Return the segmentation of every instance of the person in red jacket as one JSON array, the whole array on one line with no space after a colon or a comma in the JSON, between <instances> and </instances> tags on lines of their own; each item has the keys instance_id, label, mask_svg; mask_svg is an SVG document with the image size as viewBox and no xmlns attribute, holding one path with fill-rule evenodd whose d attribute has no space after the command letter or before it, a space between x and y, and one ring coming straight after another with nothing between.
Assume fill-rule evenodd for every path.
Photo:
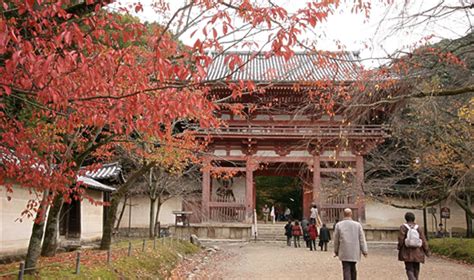
<instances>
[{"instance_id":1,"label":"person in red jacket","mask_svg":"<svg viewBox=\"0 0 474 280\"><path fill-rule=\"evenodd\" d=\"M314 222L313 222L309 225L308 230L310 239L309 242L310 251L313 251L313 247L315 252L316 250L316 241L315 243L317 236L318 238L318 232L316 226Z\"/></svg>"},{"instance_id":2,"label":"person in red jacket","mask_svg":"<svg viewBox=\"0 0 474 280\"><path fill-rule=\"evenodd\" d=\"M295 221L295 223L292 227L292 234L294 241L295 248L297 247L301 247L300 244L300 236L301 236L303 231L299 223L299 221Z\"/></svg>"}]
</instances>

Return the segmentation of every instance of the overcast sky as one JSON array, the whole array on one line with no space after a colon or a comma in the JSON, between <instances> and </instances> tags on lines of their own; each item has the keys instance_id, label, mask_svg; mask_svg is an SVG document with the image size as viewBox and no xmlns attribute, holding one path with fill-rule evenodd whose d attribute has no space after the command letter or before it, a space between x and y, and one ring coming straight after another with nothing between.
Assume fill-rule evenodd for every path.
<instances>
[{"instance_id":1,"label":"overcast sky","mask_svg":"<svg viewBox=\"0 0 474 280\"><path fill-rule=\"evenodd\" d=\"M400 25L401 12L405 11L404 17L408 14L415 14L429 9L441 2L446 6L470 5L474 0L412 0L405 4L406 0L394 0L392 5L382 4L380 0L376 0L372 3L372 10L368 20L363 14L353 14L347 6L342 5L335 14L330 17L327 22L318 25L313 34L307 34L308 37L317 38L318 49L325 50L337 50L338 42L346 47L346 50L358 51L366 66L375 66L384 60L369 60L369 58L383 58L399 50L408 50L419 43L420 39L430 35L434 35L430 42L435 42L445 38L454 39L465 35L471 30L474 19L472 11L459 11L429 22L410 27L394 32L394 26ZM152 7L156 0L140 0L144 7L144 11L136 14L142 21L163 23L167 21L172 13L184 4L186 0L173 0L167 1L170 5L170 10L164 15L160 12L156 13ZM273 2L281 5L291 13L304 5L308 1L302 0L274 0ZM180 38L185 44L192 45L197 37L190 38L190 32L184 34ZM261 44L265 42L268 35L261 34L250 39ZM120 0L119 5L125 5L138 1ZM254 0L261 3L266 0Z\"/></svg>"}]
</instances>

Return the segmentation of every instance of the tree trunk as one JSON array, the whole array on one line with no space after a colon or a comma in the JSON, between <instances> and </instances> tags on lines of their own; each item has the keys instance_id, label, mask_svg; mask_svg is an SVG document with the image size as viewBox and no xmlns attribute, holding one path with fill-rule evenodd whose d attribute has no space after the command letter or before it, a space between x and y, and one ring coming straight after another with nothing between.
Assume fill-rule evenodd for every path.
<instances>
[{"instance_id":1,"label":"tree trunk","mask_svg":"<svg viewBox=\"0 0 474 280\"><path fill-rule=\"evenodd\" d=\"M107 209L108 213L108 220L107 218L105 225L104 223L103 233L100 246L100 249L105 250L111 249L110 248L112 241L114 225L115 224L118 205L121 199L121 197L115 194L117 194L118 193L114 193L111 198L110 205Z\"/></svg>"},{"instance_id":2,"label":"tree trunk","mask_svg":"<svg viewBox=\"0 0 474 280\"><path fill-rule=\"evenodd\" d=\"M58 238L60 214L63 203L63 195L58 194L55 198L48 214L47 222L45 230L45 235L42 247L41 256L46 256L50 257L55 255L59 244L59 238Z\"/></svg>"},{"instance_id":3,"label":"tree trunk","mask_svg":"<svg viewBox=\"0 0 474 280\"><path fill-rule=\"evenodd\" d=\"M150 162L145 164L139 169L132 174L125 183L118 187L116 191L111 194L111 200L108 212L108 218L104 226L103 231L100 248L102 250L109 250L112 242L113 232L114 226L115 224L118 205L120 201L127 193L132 185L134 185L137 180L152 167L155 165L155 162Z\"/></svg>"},{"instance_id":4,"label":"tree trunk","mask_svg":"<svg viewBox=\"0 0 474 280\"><path fill-rule=\"evenodd\" d=\"M466 224L467 228L466 229L466 238L472 238L473 236L473 224L471 215L466 211L465 210ZM471 209L472 202L471 200L471 196L468 192L468 194L466 194L466 200L467 208Z\"/></svg>"},{"instance_id":5,"label":"tree trunk","mask_svg":"<svg viewBox=\"0 0 474 280\"><path fill-rule=\"evenodd\" d=\"M155 210L156 198L150 198L150 208L149 227L149 237L152 238L155 236L155 218L154 213L155 215Z\"/></svg>"},{"instance_id":6,"label":"tree trunk","mask_svg":"<svg viewBox=\"0 0 474 280\"><path fill-rule=\"evenodd\" d=\"M471 193L467 193L464 195L465 199L465 200L462 199L456 195L453 196L453 197L459 206L465 211L466 223L467 228L466 231L466 236L468 236L473 237L472 220L474 218L474 214L472 210L471 211L472 200Z\"/></svg>"},{"instance_id":7,"label":"tree trunk","mask_svg":"<svg viewBox=\"0 0 474 280\"><path fill-rule=\"evenodd\" d=\"M155 229L155 236L161 237L160 236L160 228L159 215L162 204L161 196L162 195L158 196L158 201L156 209L155 224L154 231ZM158 226L158 227L156 226L157 224Z\"/></svg>"},{"instance_id":8,"label":"tree trunk","mask_svg":"<svg viewBox=\"0 0 474 280\"><path fill-rule=\"evenodd\" d=\"M44 232L45 216L48 210L48 198L49 191L45 190L43 193L43 197L36 216L35 222L33 225L31 237L30 237L28 249L25 261L25 265L26 273L31 273L35 272L35 268L39 257L41 252L41 245L43 237Z\"/></svg>"},{"instance_id":9,"label":"tree trunk","mask_svg":"<svg viewBox=\"0 0 474 280\"><path fill-rule=\"evenodd\" d=\"M124 201L122 207L117 223L115 227L115 230L118 231L120 227L121 221L123 217L126 207L128 198L128 196L125 196L124 199Z\"/></svg>"}]
</instances>

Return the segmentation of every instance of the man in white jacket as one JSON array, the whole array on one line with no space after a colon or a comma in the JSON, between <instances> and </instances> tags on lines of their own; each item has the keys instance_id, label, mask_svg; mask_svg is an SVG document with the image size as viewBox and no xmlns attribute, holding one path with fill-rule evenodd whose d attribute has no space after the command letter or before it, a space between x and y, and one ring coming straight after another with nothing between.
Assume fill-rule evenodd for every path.
<instances>
[{"instance_id":1,"label":"man in white jacket","mask_svg":"<svg viewBox=\"0 0 474 280\"><path fill-rule=\"evenodd\" d=\"M356 280L357 278L356 264L360 259L362 254L367 258L368 250L364 232L361 223L352 220L352 213L351 209L347 208L344 211L344 219L336 224L334 235L334 250L335 256L338 256L342 263L343 269L343 280Z\"/></svg>"}]
</instances>

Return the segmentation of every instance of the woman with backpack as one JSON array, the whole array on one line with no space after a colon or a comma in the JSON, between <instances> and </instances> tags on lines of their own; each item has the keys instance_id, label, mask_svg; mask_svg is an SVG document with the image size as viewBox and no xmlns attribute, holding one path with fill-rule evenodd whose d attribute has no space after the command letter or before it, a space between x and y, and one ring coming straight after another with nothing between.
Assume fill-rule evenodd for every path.
<instances>
[{"instance_id":1,"label":"woman with backpack","mask_svg":"<svg viewBox=\"0 0 474 280\"><path fill-rule=\"evenodd\" d=\"M405 215L406 224L401 224L398 239L399 261L404 261L407 276L409 280L419 280L420 263L424 263L425 257L430 255L429 247L423 232L415 222L415 215L408 211Z\"/></svg>"}]
</instances>

